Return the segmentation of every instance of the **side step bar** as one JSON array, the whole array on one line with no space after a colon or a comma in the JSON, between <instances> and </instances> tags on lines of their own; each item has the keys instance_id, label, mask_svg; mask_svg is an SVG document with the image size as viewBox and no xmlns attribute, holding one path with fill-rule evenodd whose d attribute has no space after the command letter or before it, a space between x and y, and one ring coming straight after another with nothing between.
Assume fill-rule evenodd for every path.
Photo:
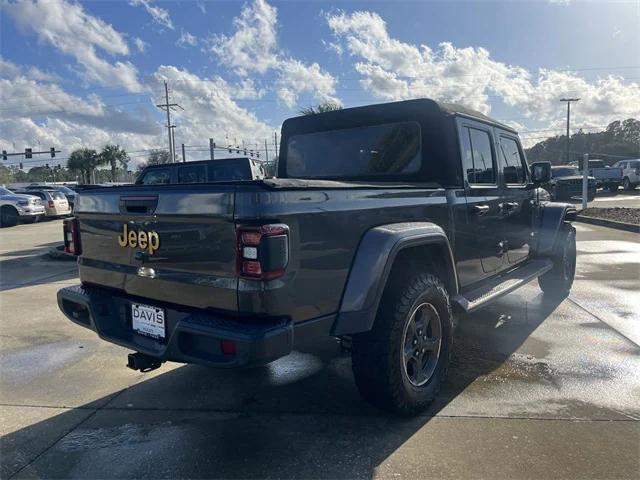
<instances>
[{"instance_id":1,"label":"side step bar","mask_svg":"<svg viewBox=\"0 0 640 480\"><path fill-rule=\"evenodd\" d=\"M510 271L493 279L489 280L478 288L466 292L462 292L452 298L452 301L458 304L465 312L470 313L488 304L509 293L545 273L553 267L553 262L549 259L534 259L522 264Z\"/></svg>"}]
</instances>

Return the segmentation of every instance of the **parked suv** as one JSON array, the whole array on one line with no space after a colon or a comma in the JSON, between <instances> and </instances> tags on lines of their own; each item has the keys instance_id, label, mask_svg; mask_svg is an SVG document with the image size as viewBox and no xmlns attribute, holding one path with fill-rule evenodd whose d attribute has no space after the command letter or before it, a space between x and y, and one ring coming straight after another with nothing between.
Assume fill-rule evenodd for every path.
<instances>
[{"instance_id":1,"label":"parked suv","mask_svg":"<svg viewBox=\"0 0 640 480\"><path fill-rule=\"evenodd\" d=\"M36 187L27 187L18 191L22 193L35 196L41 199L42 204L44 205L45 211L47 217L57 217L71 215L71 209L68 201L63 193L55 190L43 189Z\"/></svg>"},{"instance_id":2,"label":"parked suv","mask_svg":"<svg viewBox=\"0 0 640 480\"><path fill-rule=\"evenodd\" d=\"M613 166L622 169L623 185L623 189L629 191L635 189L640 183L640 159L634 159L632 160L624 160L618 162Z\"/></svg>"},{"instance_id":3,"label":"parked suv","mask_svg":"<svg viewBox=\"0 0 640 480\"><path fill-rule=\"evenodd\" d=\"M570 165L551 166L551 179L542 186L550 195L551 200L568 200L582 198L582 190L583 178L581 173L578 168ZM596 178L589 176L588 179L587 201L592 201L596 195ZM531 164L531 170L535 169L539 165L545 164L548 162L535 162Z\"/></svg>"},{"instance_id":4,"label":"parked suv","mask_svg":"<svg viewBox=\"0 0 640 480\"><path fill-rule=\"evenodd\" d=\"M27 187L27 189L32 190L43 190L56 191L62 193L68 201L69 207L73 210L76 195L75 191L68 187L63 185L57 185L47 184L43 185L37 184L32 184Z\"/></svg>"},{"instance_id":5,"label":"parked suv","mask_svg":"<svg viewBox=\"0 0 640 480\"><path fill-rule=\"evenodd\" d=\"M45 208L37 197L32 195L19 194L11 191L3 187L0 187L0 227L7 227L15 226L19 221L30 222L35 222L45 214Z\"/></svg>"},{"instance_id":6,"label":"parked suv","mask_svg":"<svg viewBox=\"0 0 640 480\"><path fill-rule=\"evenodd\" d=\"M353 108L288 119L283 125L277 178L192 184L142 184L81 192L77 201L69 248L79 254L80 285L63 288L58 293L58 306L71 321L95 331L102 339L131 349L128 367L146 372L169 360L226 368L265 363L289 354L298 343L330 336L343 339L352 351L352 366L357 386L366 399L380 407L405 414L423 410L436 397L449 366L457 314L474 311L537 278L543 294L561 299L569 293L574 279L576 251L575 230L570 223L577 213L571 204L546 202L539 185L549 180L550 168L542 166L530 174L516 130L468 108L423 99Z\"/></svg>"}]
</instances>

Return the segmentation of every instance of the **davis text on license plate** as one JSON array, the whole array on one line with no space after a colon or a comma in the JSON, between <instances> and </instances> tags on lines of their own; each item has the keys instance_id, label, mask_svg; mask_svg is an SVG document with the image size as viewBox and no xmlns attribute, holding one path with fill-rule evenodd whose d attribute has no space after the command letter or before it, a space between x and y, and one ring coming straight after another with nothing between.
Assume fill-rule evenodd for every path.
<instances>
[{"instance_id":1,"label":"davis text on license plate","mask_svg":"<svg viewBox=\"0 0 640 480\"><path fill-rule=\"evenodd\" d=\"M145 305L135 304L131 304L132 314L132 326L133 330L140 334L160 339L165 339L165 313L163 309Z\"/></svg>"}]
</instances>

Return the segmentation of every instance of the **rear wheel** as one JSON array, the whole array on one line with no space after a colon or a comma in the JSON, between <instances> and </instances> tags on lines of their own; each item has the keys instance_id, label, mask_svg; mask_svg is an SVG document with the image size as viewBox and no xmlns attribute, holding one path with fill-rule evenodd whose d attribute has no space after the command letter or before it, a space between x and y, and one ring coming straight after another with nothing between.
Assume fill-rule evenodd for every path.
<instances>
[{"instance_id":1,"label":"rear wheel","mask_svg":"<svg viewBox=\"0 0 640 480\"><path fill-rule=\"evenodd\" d=\"M11 227L17 225L19 217L17 210L12 206L6 205L1 207L0 212L0 227Z\"/></svg>"},{"instance_id":2,"label":"rear wheel","mask_svg":"<svg viewBox=\"0 0 640 480\"><path fill-rule=\"evenodd\" d=\"M27 217L22 220L25 223L36 223L39 221L40 217L41 216L36 215L36 216Z\"/></svg>"},{"instance_id":3,"label":"rear wheel","mask_svg":"<svg viewBox=\"0 0 640 480\"><path fill-rule=\"evenodd\" d=\"M559 232L552 259L554 268L538 278L538 282L541 289L545 295L561 298L564 298L568 296L574 280L576 265L576 249L575 228L568 223L564 223Z\"/></svg>"},{"instance_id":4,"label":"rear wheel","mask_svg":"<svg viewBox=\"0 0 640 480\"><path fill-rule=\"evenodd\" d=\"M625 177L623 181L623 189L627 191L633 190L633 186L630 181L628 177Z\"/></svg>"},{"instance_id":5,"label":"rear wheel","mask_svg":"<svg viewBox=\"0 0 640 480\"><path fill-rule=\"evenodd\" d=\"M608 190L613 193L617 192L619 188L619 185L617 184L611 184L607 186Z\"/></svg>"},{"instance_id":6,"label":"rear wheel","mask_svg":"<svg viewBox=\"0 0 640 480\"><path fill-rule=\"evenodd\" d=\"M403 414L414 414L426 408L436 396L447 373L452 348L453 318L447 291L440 279L433 275L422 273L409 278L400 284L391 286L384 294L373 329L369 332L356 335L352 337L352 363L355 380L362 395L371 403L386 410Z\"/></svg>"}]
</instances>

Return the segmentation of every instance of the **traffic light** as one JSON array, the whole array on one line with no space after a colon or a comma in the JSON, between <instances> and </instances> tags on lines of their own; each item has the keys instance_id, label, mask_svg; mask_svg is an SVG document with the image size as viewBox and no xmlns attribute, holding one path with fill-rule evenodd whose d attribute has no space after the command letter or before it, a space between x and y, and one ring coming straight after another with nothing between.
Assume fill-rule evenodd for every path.
<instances>
[{"instance_id":1,"label":"traffic light","mask_svg":"<svg viewBox=\"0 0 640 480\"><path fill-rule=\"evenodd\" d=\"M51 158L54 158L55 156L55 147L51 147L50 150L50 154Z\"/></svg>"},{"instance_id":2,"label":"traffic light","mask_svg":"<svg viewBox=\"0 0 640 480\"><path fill-rule=\"evenodd\" d=\"M7 155L7 151L6 150L2 150L2 159L6 161L8 157Z\"/></svg>"},{"instance_id":3,"label":"traffic light","mask_svg":"<svg viewBox=\"0 0 640 480\"><path fill-rule=\"evenodd\" d=\"M31 159L32 157L32 148L25 148L25 158L27 159Z\"/></svg>"}]
</instances>

